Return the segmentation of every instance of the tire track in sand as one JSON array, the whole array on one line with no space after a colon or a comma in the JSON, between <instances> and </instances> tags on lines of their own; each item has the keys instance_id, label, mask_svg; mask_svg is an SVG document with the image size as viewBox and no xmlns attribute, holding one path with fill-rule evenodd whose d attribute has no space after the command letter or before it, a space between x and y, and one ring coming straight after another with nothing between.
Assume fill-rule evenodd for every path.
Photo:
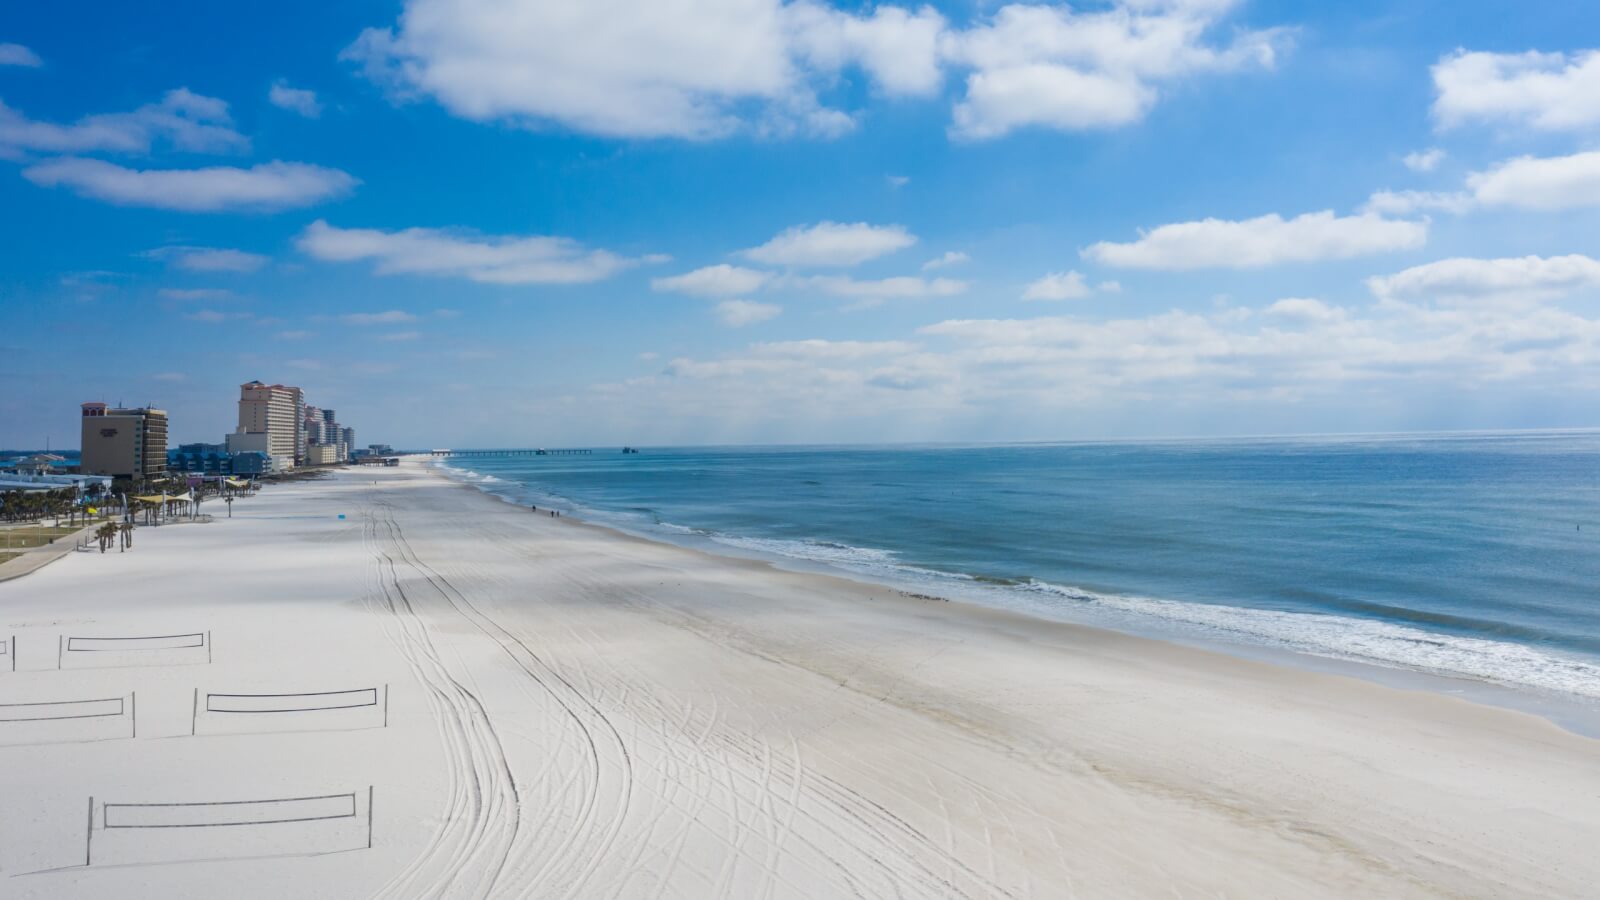
<instances>
[{"instance_id":1,"label":"tire track in sand","mask_svg":"<svg viewBox=\"0 0 1600 900\"><path fill-rule=\"evenodd\" d=\"M552 847L543 844L519 847L515 855L517 862L493 886L494 897L551 896L580 897L612 849L626 819L634 786L633 760L622 735L595 703L558 670L548 664L525 641L482 611L444 576L420 560L387 505L382 513L398 556L426 580L454 610L487 637L496 642L511 661L544 690L564 710L585 741L592 776L581 802L578 818L559 845Z\"/></svg>"},{"instance_id":2,"label":"tire track in sand","mask_svg":"<svg viewBox=\"0 0 1600 900\"><path fill-rule=\"evenodd\" d=\"M390 627L385 629L421 683L441 734L449 770L447 806L441 827L415 860L375 893L374 898L409 898L486 897L494 894L497 881L505 867L518 830L520 805L515 783L499 737L479 698L453 674L440 655L422 615L429 605L437 605L436 590L405 558L395 551L395 528L390 515L379 517L368 511L366 532L376 562L381 600L376 606L389 614Z\"/></svg>"}]
</instances>

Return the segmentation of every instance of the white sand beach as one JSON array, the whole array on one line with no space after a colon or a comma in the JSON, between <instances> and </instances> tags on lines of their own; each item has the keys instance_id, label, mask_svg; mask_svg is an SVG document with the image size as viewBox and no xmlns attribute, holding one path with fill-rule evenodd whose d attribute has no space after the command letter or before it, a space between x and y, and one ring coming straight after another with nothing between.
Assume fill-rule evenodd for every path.
<instances>
[{"instance_id":1,"label":"white sand beach","mask_svg":"<svg viewBox=\"0 0 1600 900\"><path fill-rule=\"evenodd\" d=\"M4 898L550 897L699 898L966 897L1594 897L1600 875L1600 743L1514 711L963 605L912 599L881 588L653 543L505 504L413 464L269 488L214 523L139 529L131 553L72 554L0 590L0 888Z\"/></svg>"}]
</instances>

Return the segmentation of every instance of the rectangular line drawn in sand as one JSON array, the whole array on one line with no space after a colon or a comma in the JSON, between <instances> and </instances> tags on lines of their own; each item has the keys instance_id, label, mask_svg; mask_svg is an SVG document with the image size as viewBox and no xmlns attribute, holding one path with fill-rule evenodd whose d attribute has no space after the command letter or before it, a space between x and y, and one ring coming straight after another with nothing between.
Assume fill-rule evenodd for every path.
<instances>
[{"instance_id":1,"label":"rectangular line drawn in sand","mask_svg":"<svg viewBox=\"0 0 1600 900\"><path fill-rule=\"evenodd\" d=\"M317 855L371 848L373 829L372 813L373 787L366 790L265 799L166 802L102 802L89 797L88 822L82 866L131 865L208 860Z\"/></svg>"},{"instance_id":2,"label":"rectangular line drawn in sand","mask_svg":"<svg viewBox=\"0 0 1600 900\"><path fill-rule=\"evenodd\" d=\"M59 636L58 641L58 669L210 664L213 655L211 632L202 632L123 636Z\"/></svg>"},{"instance_id":3,"label":"rectangular line drawn in sand","mask_svg":"<svg viewBox=\"0 0 1600 900\"><path fill-rule=\"evenodd\" d=\"M131 738L137 736L136 695L131 693L124 696L105 698L0 703L0 745L67 743Z\"/></svg>"},{"instance_id":4,"label":"rectangular line drawn in sand","mask_svg":"<svg viewBox=\"0 0 1600 900\"><path fill-rule=\"evenodd\" d=\"M386 727L388 718L388 685L380 687L342 690L293 693L226 693L195 690L191 734L248 733L293 730L347 730Z\"/></svg>"}]
</instances>

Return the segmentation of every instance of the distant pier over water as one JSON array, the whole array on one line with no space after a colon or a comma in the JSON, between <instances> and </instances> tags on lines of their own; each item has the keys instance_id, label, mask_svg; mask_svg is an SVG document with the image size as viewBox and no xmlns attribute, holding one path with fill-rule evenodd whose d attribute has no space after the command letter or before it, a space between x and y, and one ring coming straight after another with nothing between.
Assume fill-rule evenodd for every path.
<instances>
[{"instance_id":1,"label":"distant pier over water","mask_svg":"<svg viewBox=\"0 0 1600 900\"><path fill-rule=\"evenodd\" d=\"M480 450L459 450L444 448L436 448L426 452L433 457L473 456L477 457L494 456L535 456L558 455L588 455L593 453L593 449L573 448L488 449ZM416 451L415 455L421 455L423 451Z\"/></svg>"}]
</instances>

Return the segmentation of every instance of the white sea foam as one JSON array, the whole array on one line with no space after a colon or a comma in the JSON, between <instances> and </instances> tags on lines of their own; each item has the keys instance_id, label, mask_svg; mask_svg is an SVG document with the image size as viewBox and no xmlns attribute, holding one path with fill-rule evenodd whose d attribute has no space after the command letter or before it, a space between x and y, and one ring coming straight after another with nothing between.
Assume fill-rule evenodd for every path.
<instances>
[{"instance_id":1,"label":"white sea foam","mask_svg":"<svg viewBox=\"0 0 1600 900\"><path fill-rule=\"evenodd\" d=\"M1157 632L1279 648L1310 655L1600 699L1600 664L1519 644L1431 632L1396 623L1325 614L1277 611L1102 593L1039 581L996 585L964 575L905 564L891 551L824 541L749 537L725 534L659 521L653 515L599 511L572 505L578 515L631 531L667 538L687 538L777 560L798 561L924 591L942 591L954 597L1040 615L1139 632ZM446 471L506 500L504 480L440 464ZM499 491L487 482L501 482Z\"/></svg>"},{"instance_id":2,"label":"white sea foam","mask_svg":"<svg viewBox=\"0 0 1600 900\"><path fill-rule=\"evenodd\" d=\"M1395 623L1332 615L1267 610L1101 593L1042 582L1009 585L981 583L967 575L948 573L904 564L890 551L820 541L746 538L718 534L711 537L717 543L747 551L825 564L845 571L898 582L923 590L946 588L961 597L1034 613L1148 631L1156 623L1197 636L1274 647L1311 655L1572 694L1600 699L1600 665L1520 644L1438 633Z\"/></svg>"},{"instance_id":3,"label":"white sea foam","mask_svg":"<svg viewBox=\"0 0 1600 900\"><path fill-rule=\"evenodd\" d=\"M1086 604L1135 617L1153 618L1224 639L1274 646L1312 655L1568 693L1600 699L1600 665L1519 644L1431 632L1396 623L1322 614L1275 611L1092 592L1035 581L1013 589Z\"/></svg>"}]
</instances>

